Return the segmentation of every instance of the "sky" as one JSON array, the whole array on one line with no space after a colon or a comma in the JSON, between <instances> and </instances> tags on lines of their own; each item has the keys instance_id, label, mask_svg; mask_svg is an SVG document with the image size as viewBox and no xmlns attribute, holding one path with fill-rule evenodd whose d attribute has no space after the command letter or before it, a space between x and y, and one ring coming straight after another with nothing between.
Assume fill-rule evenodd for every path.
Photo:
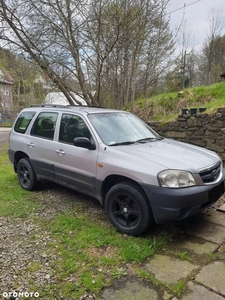
<instances>
[{"instance_id":1,"label":"sky","mask_svg":"<svg viewBox=\"0 0 225 300\"><path fill-rule=\"evenodd\" d=\"M199 50L203 44L204 40L208 36L209 30L208 23L209 25L209 18L210 12L215 11L219 11L220 16L224 21L224 26L225 24L225 0L170 0L167 11L168 11L168 16L172 17L171 18L171 28L173 29L177 26L179 26L183 18L186 24L186 28L190 28L195 38L194 41L195 45L195 49ZM221 34L225 34L225 27L224 28Z\"/></svg>"}]
</instances>

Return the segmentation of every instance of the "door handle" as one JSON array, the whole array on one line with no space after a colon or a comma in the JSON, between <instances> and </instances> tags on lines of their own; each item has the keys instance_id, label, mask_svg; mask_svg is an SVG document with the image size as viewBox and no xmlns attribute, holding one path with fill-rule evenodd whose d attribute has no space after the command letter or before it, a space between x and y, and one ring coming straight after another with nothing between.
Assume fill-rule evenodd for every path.
<instances>
[{"instance_id":1,"label":"door handle","mask_svg":"<svg viewBox=\"0 0 225 300\"><path fill-rule=\"evenodd\" d=\"M29 142L31 143L27 143L27 146L31 148L33 148L35 146L33 142Z\"/></svg>"},{"instance_id":2,"label":"door handle","mask_svg":"<svg viewBox=\"0 0 225 300\"><path fill-rule=\"evenodd\" d=\"M56 153L60 155L60 156L65 155L65 153L61 148L60 150L56 150Z\"/></svg>"}]
</instances>

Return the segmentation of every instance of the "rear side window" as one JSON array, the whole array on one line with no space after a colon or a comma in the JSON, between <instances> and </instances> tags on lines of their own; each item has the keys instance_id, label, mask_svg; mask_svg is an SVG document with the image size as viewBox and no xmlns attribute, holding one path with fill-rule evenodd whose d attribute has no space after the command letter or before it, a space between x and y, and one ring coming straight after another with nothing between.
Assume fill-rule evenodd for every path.
<instances>
[{"instance_id":1,"label":"rear side window","mask_svg":"<svg viewBox=\"0 0 225 300\"><path fill-rule=\"evenodd\" d=\"M21 133L24 134L32 119L35 114L35 112L34 112L28 111L30 112L22 112L18 118L15 124L14 128L15 132Z\"/></svg>"},{"instance_id":2,"label":"rear side window","mask_svg":"<svg viewBox=\"0 0 225 300\"><path fill-rule=\"evenodd\" d=\"M56 122L58 114L59 113L44 112L39 114L34 123L31 133L34 136L36 136L53 140Z\"/></svg>"}]
</instances>

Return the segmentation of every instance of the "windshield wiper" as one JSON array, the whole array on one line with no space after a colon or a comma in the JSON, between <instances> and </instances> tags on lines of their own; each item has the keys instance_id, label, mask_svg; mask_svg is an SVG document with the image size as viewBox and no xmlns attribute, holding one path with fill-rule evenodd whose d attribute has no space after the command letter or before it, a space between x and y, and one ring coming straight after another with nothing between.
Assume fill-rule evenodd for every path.
<instances>
[{"instance_id":1,"label":"windshield wiper","mask_svg":"<svg viewBox=\"0 0 225 300\"><path fill-rule=\"evenodd\" d=\"M137 142L135 141L126 141L124 142L120 142L111 144L108 146L114 146L127 145L134 144Z\"/></svg>"},{"instance_id":2,"label":"windshield wiper","mask_svg":"<svg viewBox=\"0 0 225 300\"><path fill-rule=\"evenodd\" d=\"M161 137L149 137L147 138L140 139L135 142L140 143L145 143L149 141L152 141L164 139Z\"/></svg>"},{"instance_id":3,"label":"windshield wiper","mask_svg":"<svg viewBox=\"0 0 225 300\"><path fill-rule=\"evenodd\" d=\"M161 137L147 137L149 138L145 138L134 141L128 141L113 143L108 146L113 146L128 145L139 143L144 143L152 141L164 139Z\"/></svg>"}]
</instances>

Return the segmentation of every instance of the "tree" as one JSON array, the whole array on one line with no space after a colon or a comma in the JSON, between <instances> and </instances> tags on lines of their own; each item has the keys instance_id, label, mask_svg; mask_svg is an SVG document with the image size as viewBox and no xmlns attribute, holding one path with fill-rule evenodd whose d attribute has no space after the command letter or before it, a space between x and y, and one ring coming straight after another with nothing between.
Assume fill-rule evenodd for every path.
<instances>
[{"instance_id":1,"label":"tree","mask_svg":"<svg viewBox=\"0 0 225 300\"><path fill-rule=\"evenodd\" d=\"M198 69L199 77L200 84L208 85L218 81L220 73L224 71L225 65L224 66L225 54L225 36L221 36L221 33L224 27L225 27L224 14L222 10L213 10L210 12L208 25L209 29L209 33L207 38L204 42L202 49L199 55Z\"/></svg>"},{"instance_id":2,"label":"tree","mask_svg":"<svg viewBox=\"0 0 225 300\"><path fill-rule=\"evenodd\" d=\"M185 19L186 8L186 4L178 10L182 10L182 18L179 25L175 27L173 35L176 42L176 50L173 54L171 58L172 64L167 72L161 89L168 92L177 91L195 85L196 71L196 55L195 46L197 41L193 30L190 24Z\"/></svg>"},{"instance_id":3,"label":"tree","mask_svg":"<svg viewBox=\"0 0 225 300\"><path fill-rule=\"evenodd\" d=\"M35 83L35 79L40 75L40 69L34 64L26 61L22 55L15 55L8 50L0 48L0 69L5 69L12 77L14 81L13 103L15 107L19 108L22 105L26 104L26 105L35 103L42 102L45 96L45 92L42 86Z\"/></svg>"},{"instance_id":4,"label":"tree","mask_svg":"<svg viewBox=\"0 0 225 300\"><path fill-rule=\"evenodd\" d=\"M93 19L98 21L91 23L91 28L89 32L89 36L93 36L92 40L95 41L95 51L99 68L102 71L99 78L102 85L101 94L102 92L102 99L106 99L111 102L115 106L121 106L125 105L141 95L148 96L152 91L156 89L158 79L165 70L170 54L173 50L173 41L168 22L165 17L165 9L168 1L151 2L151 1L127 1L110 2L101 9L96 2L96 9L101 10L102 19L97 18L98 13L94 10L95 16ZM99 23L104 19L104 27Z\"/></svg>"},{"instance_id":5,"label":"tree","mask_svg":"<svg viewBox=\"0 0 225 300\"><path fill-rule=\"evenodd\" d=\"M53 0L0 0L0 18L3 25L2 39L14 46L15 51L25 53L27 58L36 63L51 79L66 96L71 105L75 101L79 102L73 95L71 91L82 97L90 105L104 105L105 99L114 106L121 106L133 100L137 95L146 94L150 84L157 81L162 72L162 67L168 59L168 54L173 49L172 37L165 15L166 6L169 0L152 1L148 0L90 0ZM75 90L68 82L68 78L76 80L79 86L79 90ZM138 84L144 80L145 84Z\"/></svg>"},{"instance_id":6,"label":"tree","mask_svg":"<svg viewBox=\"0 0 225 300\"><path fill-rule=\"evenodd\" d=\"M198 70L198 75L200 84L206 85L211 84L218 81L219 80L219 76L225 69L225 35L222 36L218 36L212 40L208 41L209 40L205 41L202 49L199 55Z\"/></svg>"},{"instance_id":7,"label":"tree","mask_svg":"<svg viewBox=\"0 0 225 300\"><path fill-rule=\"evenodd\" d=\"M172 61L171 60L171 55L174 51L175 39L172 34L170 30L168 30L169 26L169 20L165 19L166 7L169 1L158 3L157 9L159 13L155 15L155 11L150 18L154 18L153 26L148 28L149 33L144 44L143 55L141 56L142 66L137 86L140 87L143 87L143 91L139 88L139 93L141 93L145 96L148 96L158 92L161 87L161 81L167 72L168 69L170 69Z\"/></svg>"}]
</instances>

